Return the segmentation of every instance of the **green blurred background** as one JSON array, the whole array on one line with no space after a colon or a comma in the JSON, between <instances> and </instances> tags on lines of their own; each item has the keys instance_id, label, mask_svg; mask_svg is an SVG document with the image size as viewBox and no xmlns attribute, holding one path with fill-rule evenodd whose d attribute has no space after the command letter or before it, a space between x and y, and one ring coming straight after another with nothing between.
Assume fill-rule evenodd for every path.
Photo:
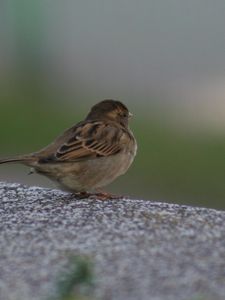
<instances>
[{"instance_id":1,"label":"green blurred background","mask_svg":"<svg viewBox=\"0 0 225 300\"><path fill-rule=\"evenodd\" d=\"M111 98L123 101L135 115L130 124L138 143L138 153L134 163L129 172L107 188L108 191L140 198L224 209L225 205L225 82L224 35L225 21L224 17L225 1L168 1L117 1L57 1L11 0L1 2L0 17L0 123L1 157L30 152L40 149L68 127L82 119L93 104L106 98ZM27 176L28 171L26 167L15 165L1 165L0 170L0 180L53 187L51 182L37 175Z\"/></svg>"}]
</instances>

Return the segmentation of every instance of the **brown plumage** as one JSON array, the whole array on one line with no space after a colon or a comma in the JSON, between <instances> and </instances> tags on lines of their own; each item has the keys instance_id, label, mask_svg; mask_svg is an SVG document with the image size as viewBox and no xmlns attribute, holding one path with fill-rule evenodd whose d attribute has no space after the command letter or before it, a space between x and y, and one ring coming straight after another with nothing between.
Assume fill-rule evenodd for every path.
<instances>
[{"instance_id":1,"label":"brown plumage","mask_svg":"<svg viewBox=\"0 0 225 300\"><path fill-rule=\"evenodd\" d=\"M135 157L137 145L134 137L128 126L128 120L131 115L125 105L118 101L112 100L103 100L92 107L85 120L67 130L52 143L45 148L37 152L8 159L0 160L0 164L12 162L18 162L31 167L38 173L43 174L59 184L61 188L76 192L85 192L104 187L120 175L126 172Z\"/></svg>"}]
</instances>

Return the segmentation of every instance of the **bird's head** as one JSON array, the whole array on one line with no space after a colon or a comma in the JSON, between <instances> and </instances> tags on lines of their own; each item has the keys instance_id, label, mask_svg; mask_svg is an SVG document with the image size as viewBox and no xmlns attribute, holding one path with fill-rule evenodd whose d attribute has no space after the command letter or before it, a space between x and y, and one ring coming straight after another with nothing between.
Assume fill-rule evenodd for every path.
<instances>
[{"instance_id":1,"label":"bird's head","mask_svg":"<svg viewBox=\"0 0 225 300\"><path fill-rule=\"evenodd\" d=\"M128 126L128 121L129 119L132 115L127 108L122 102L114 100L108 99L107 99L98 103L91 108L91 110L87 116L86 119L101 119L114 121L119 123L124 126Z\"/></svg>"}]
</instances>

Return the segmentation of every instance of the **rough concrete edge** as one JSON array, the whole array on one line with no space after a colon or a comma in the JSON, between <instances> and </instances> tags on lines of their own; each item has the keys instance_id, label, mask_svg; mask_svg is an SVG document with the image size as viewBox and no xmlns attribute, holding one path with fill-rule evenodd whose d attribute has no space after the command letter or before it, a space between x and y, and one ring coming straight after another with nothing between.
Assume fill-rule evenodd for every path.
<instances>
[{"instance_id":1,"label":"rough concrete edge","mask_svg":"<svg viewBox=\"0 0 225 300\"><path fill-rule=\"evenodd\" d=\"M194 206L186 204L182 204L166 202L162 201L156 201L148 199L143 199L131 198L125 195L120 197L116 199L110 199L102 200L97 198L93 200L103 202L110 201L127 201L125 202L134 201L144 201L148 202L153 206L173 208L189 209L205 211L211 211L219 213L225 213L225 210L220 210L215 208L211 208L200 206ZM72 197L79 201L85 201L92 200L94 199L92 198L77 198L76 199L75 194L55 188L51 188L38 186L30 186L25 184L14 182L0 181L0 190L3 188L12 188L10 189L23 188L24 190L33 191L40 191L48 193L52 193L53 195L57 195L64 196L68 199Z\"/></svg>"}]
</instances>

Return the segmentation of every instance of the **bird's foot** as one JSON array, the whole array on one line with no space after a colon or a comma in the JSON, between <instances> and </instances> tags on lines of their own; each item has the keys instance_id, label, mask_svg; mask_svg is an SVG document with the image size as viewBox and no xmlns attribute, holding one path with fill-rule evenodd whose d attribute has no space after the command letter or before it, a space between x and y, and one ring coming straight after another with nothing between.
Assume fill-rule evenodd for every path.
<instances>
[{"instance_id":1,"label":"bird's foot","mask_svg":"<svg viewBox=\"0 0 225 300\"><path fill-rule=\"evenodd\" d=\"M125 197L121 195L115 195L110 193L104 192L99 192L92 194L90 197L90 198L98 200L114 200L123 198L124 199Z\"/></svg>"},{"instance_id":2,"label":"bird's foot","mask_svg":"<svg viewBox=\"0 0 225 300\"><path fill-rule=\"evenodd\" d=\"M75 198L80 200L81 199L87 199L93 194L91 194L87 192L77 192L75 193L74 194Z\"/></svg>"},{"instance_id":3,"label":"bird's foot","mask_svg":"<svg viewBox=\"0 0 225 300\"><path fill-rule=\"evenodd\" d=\"M76 198L77 199L86 199L103 200L101 201L108 200L125 199L128 197L121 195L117 195L101 191L100 191L96 193L82 192L73 193Z\"/></svg>"}]
</instances>

